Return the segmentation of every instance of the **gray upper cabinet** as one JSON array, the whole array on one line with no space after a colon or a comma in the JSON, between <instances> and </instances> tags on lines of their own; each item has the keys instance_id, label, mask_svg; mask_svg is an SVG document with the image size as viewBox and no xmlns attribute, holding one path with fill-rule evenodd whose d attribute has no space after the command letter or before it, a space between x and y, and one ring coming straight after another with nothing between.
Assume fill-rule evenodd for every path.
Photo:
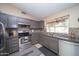
<instances>
[{"instance_id":1,"label":"gray upper cabinet","mask_svg":"<svg viewBox=\"0 0 79 59\"><path fill-rule=\"evenodd\" d=\"M8 16L6 14L0 13L0 22L2 22L3 23L6 28L7 26L7 18Z\"/></svg>"},{"instance_id":2,"label":"gray upper cabinet","mask_svg":"<svg viewBox=\"0 0 79 59\"><path fill-rule=\"evenodd\" d=\"M36 28L38 24L37 25L36 21L31 21L31 28Z\"/></svg>"},{"instance_id":3,"label":"gray upper cabinet","mask_svg":"<svg viewBox=\"0 0 79 59\"><path fill-rule=\"evenodd\" d=\"M17 28L18 26L17 21L17 17L13 16L8 16L8 28Z\"/></svg>"},{"instance_id":4,"label":"gray upper cabinet","mask_svg":"<svg viewBox=\"0 0 79 59\"><path fill-rule=\"evenodd\" d=\"M23 21L18 17L16 21L18 22L16 23L21 23Z\"/></svg>"},{"instance_id":5,"label":"gray upper cabinet","mask_svg":"<svg viewBox=\"0 0 79 59\"><path fill-rule=\"evenodd\" d=\"M16 24L23 23L24 23L24 20L22 18L18 17L16 21L18 23Z\"/></svg>"},{"instance_id":6,"label":"gray upper cabinet","mask_svg":"<svg viewBox=\"0 0 79 59\"><path fill-rule=\"evenodd\" d=\"M43 30L44 26L44 21L38 21L38 28L42 28Z\"/></svg>"},{"instance_id":7,"label":"gray upper cabinet","mask_svg":"<svg viewBox=\"0 0 79 59\"><path fill-rule=\"evenodd\" d=\"M37 28L35 29L44 28L44 22L42 21L31 21L31 28Z\"/></svg>"},{"instance_id":8,"label":"gray upper cabinet","mask_svg":"<svg viewBox=\"0 0 79 59\"><path fill-rule=\"evenodd\" d=\"M23 18L10 15L2 13L0 13L0 20L3 24L4 22L5 27L10 28L17 28L19 23L22 24L30 25L30 28L34 28L35 29L44 27L42 26L42 22L35 21L30 19Z\"/></svg>"},{"instance_id":9,"label":"gray upper cabinet","mask_svg":"<svg viewBox=\"0 0 79 59\"><path fill-rule=\"evenodd\" d=\"M2 13L0 13L0 22L2 22L5 26L7 28L16 28L17 26L17 21L16 23L17 17L10 15Z\"/></svg>"},{"instance_id":10,"label":"gray upper cabinet","mask_svg":"<svg viewBox=\"0 0 79 59\"><path fill-rule=\"evenodd\" d=\"M58 44L59 46L58 40L59 39L55 38L42 34L41 35L41 36L39 40L38 40L40 44L41 44L46 47L58 54L59 53L59 49Z\"/></svg>"},{"instance_id":11,"label":"gray upper cabinet","mask_svg":"<svg viewBox=\"0 0 79 59\"><path fill-rule=\"evenodd\" d=\"M24 19L25 24L27 25L31 25L31 20L29 19Z\"/></svg>"},{"instance_id":12,"label":"gray upper cabinet","mask_svg":"<svg viewBox=\"0 0 79 59\"><path fill-rule=\"evenodd\" d=\"M17 22L18 24L22 24L31 25L31 21L28 19L26 19L18 17Z\"/></svg>"}]
</instances>

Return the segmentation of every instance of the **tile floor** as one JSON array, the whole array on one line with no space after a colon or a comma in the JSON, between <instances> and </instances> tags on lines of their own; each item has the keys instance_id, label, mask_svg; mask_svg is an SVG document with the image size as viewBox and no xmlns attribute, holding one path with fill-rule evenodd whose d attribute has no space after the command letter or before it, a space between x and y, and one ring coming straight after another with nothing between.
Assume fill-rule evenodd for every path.
<instances>
[{"instance_id":1,"label":"tile floor","mask_svg":"<svg viewBox=\"0 0 79 59\"><path fill-rule=\"evenodd\" d=\"M57 56L57 55L45 47L44 47L40 44L36 44L31 47L22 51L16 52L10 55L11 56Z\"/></svg>"},{"instance_id":2,"label":"tile floor","mask_svg":"<svg viewBox=\"0 0 79 59\"><path fill-rule=\"evenodd\" d=\"M41 55L44 56L59 56L57 54L45 47L40 44L35 44L34 46L38 48L42 53Z\"/></svg>"},{"instance_id":3,"label":"tile floor","mask_svg":"<svg viewBox=\"0 0 79 59\"><path fill-rule=\"evenodd\" d=\"M8 56L44 56L44 54L37 48L41 48L43 46L39 44L35 44L37 45L34 45L31 47L27 49L13 53Z\"/></svg>"}]
</instances>

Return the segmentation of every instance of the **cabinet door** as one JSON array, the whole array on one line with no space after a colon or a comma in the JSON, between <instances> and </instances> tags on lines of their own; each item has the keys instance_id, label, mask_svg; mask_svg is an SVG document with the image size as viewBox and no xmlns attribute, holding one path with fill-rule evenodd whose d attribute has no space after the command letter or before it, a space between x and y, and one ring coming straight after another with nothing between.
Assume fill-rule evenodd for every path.
<instances>
[{"instance_id":1,"label":"cabinet door","mask_svg":"<svg viewBox=\"0 0 79 59\"><path fill-rule=\"evenodd\" d=\"M8 16L8 28L17 28L18 27L17 20L16 22L17 18L18 17L12 16Z\"/></svg>"},{"instance_id":2,"label":"cabinet door","mask_svg":"<svg viewBox=\"0 0 79 59\"><path fill-rule=\"evenodd\" d=\"M38 21L38 28L44 28L44 21Z\"/></svg>"},{"instance_id":3,"label":"cabinet door","mask_svg":"<svg viewBox=\"0 0 79 59\"><path fill-rule=\"evenodd\" d=\"M59 44L58 43L58 39L54 38L50 38L49 43L49 48L53 51L58 54L59 50L58 46Z\"/></svg>"},{"instance_id":4,"label":"cabinet door","mask_svg":"<svg viewBox=\"0 0 79 59\"><path fill-rule=\"evenodd\" d=\"M21 18L19 17L18 16L17 22L18 24L23 22Z\"/></svg>"},{"instance_id":5,"label":"cabinet door","mask_svg":"<svg viewBox=\"0 0 79 59\"><path fill-rule=\"evenodd\" d=\"M54 38L44 35L41 34L41 39L39 41L41 44L53 51L58 54L59 52L58 43L58 39Z\"/></svg>"},{"instance_id":6,"label":"cabinet door","mask_svg":"<svg viewBox=\"0 0 79 59\"><path fill-rule=\"evenodd\" d=\"M40 33L39 32L38 38L38 42L43 45L43 35Z\"/></svg>"},{"instance_id":7,"label":"cabinet door","mask_svg":"<svg viewBox=\"0 0 79 59\"><path fill-rule=\"evenodd\" d=\"M44 46L46 46L47 48L48 44L46 36L42 35L44 34L39 33L39 37L38 42Z\"/></svg>"},{"instance_id":8,"label":"cabinet door","mask_svg":"<svg viewBox=\"0 0 79 59\"><path fill-rule=\"evenodd\" d=\"M59 40L59 55L62 56L79 56L79 50L78 52L79 48L79 44L77 43L70 42L66 41L64 41L64 38L63 40Z\"/></svg>"},{"instance_id":9,"label":"cabinet door","mask_svg":"<svg viewBox=\"0 0 79 59\"><path fill-rule=\"evenodd\" d=\"M31 39L31 43L34 44L38 43L38 33L32 33Z\"/></svg>"},{"instance_id":10,"label":"cabinet door","mask_svg":"<svg viewBox=\"0 0 79 59\"><path fill-rule=\"evenodd\" d=\"M7 15L2 13L0 13L0 22L2 22L3 23L6 28L7 26Z\"/></svg>"},{"instance_id":11,"label":"cabinet door","mask_svg":"<svg viewBox=\"0 0 79 59\"><path fill-rule=\"evenodd\" d=\"M31 25L31 20L27 19L24 19L25 24L27 25Z\"/></svg>"},{"instance_id":12,"label":"cabinet door","mask_svg":"<svg viewBox=\"0 0 79 59\"><path fill-rule=\"evenodd\" d=\"M43 45L48 48L49 48L49 38L47 36L43 36L42 41L43 41Z\"/></svg>"},{"instance_id":13,"label":"cabinet door","mask_svg":"<svg viewBox=\"0 0 79 59\"><path fill-rule=\"evenodd\" d=\"M24 24L26 22L23 18L17 17L17 21L16 19L17 23L18 24Z\"/></svg>"},{"instance_id":14,"label":"cabinet door","mask_svg":"<svg viewBox=\"0 0 79 59\"><path fill-rule=\"evenodd\" d=\"M38 24L37 21L31 21L31 28L38 28Z\"/></svg>"},{"instance_id":15,"label":"cabinet door","mask_svg":"<svg viewBox=\"0 0 79 59\"><path fill-rule=\"evenodd\" d=\"M31 21L31 28L36 28L36 26L35 23L36 25L35 21Z\"/></svg>"},{"instance_id":16,"label":"cabinet door","mask_svg":"<svg viewBox=\"0 0 79 59\"><path fill-rule=\"evenodd\" d=\"M46 36L46 38L44 40L48 48L58 54L58 40L55 38L51 38L53 37Z\"/></svg>"},{"instance_id":17,"label":"cabinet door","mask_svg":"<svg viewBox=\"0 0 79 59\"><path fill-rule=\"evenodd\" d=\"M18 24L22 24L31 25L31 21L29 19L25 19L21 18L18 17L17 22Z\"/></svg>"}]
</instances>

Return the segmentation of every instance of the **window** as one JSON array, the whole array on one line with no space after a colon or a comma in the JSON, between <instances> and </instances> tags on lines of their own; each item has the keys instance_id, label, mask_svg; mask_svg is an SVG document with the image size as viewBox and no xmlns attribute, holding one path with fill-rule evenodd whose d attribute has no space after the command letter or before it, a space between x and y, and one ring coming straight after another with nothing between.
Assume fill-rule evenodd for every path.
<instances>
[{"instance_id":1,"label":"window","mask_svg":"<svg viewBox=\"0 0 79 59\"><path fill-rule=\"evenodd\" d=\"M50 23L52 24L48 24L46 27L47 32L54 32L54 28L55 30L54 25L55 24Z\"/></svg>"},{"instance_id":2,"label":"window","mask_svg":"<svg viewBox=\"0 0 79 59\"><path fill-rule=\"evenodd\" d=\"M68 27L69 23L69 20L63 20L65 21L55 22L47 24L46 29L47 32L51 32L60 33L68 33L69 29L69 25Z\"/></svg>"}]
</instances>

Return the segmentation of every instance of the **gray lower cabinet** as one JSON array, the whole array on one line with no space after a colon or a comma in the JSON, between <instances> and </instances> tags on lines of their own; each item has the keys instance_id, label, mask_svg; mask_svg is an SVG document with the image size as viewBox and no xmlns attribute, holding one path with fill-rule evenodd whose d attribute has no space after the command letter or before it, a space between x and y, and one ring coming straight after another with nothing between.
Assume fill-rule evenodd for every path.
<instances>
[{"instance_id":1,"label":"gray lower cabinet","mask_svg":"<svg viewBox=\"0 0 79 59\"><path fill-rule=\"evenodd\" d=\"M40 44L41 44L46 47L58 54L59 52L59 50L58 43L59 45L58 40L57 38L54 38L44 35L41 34L40 40L38 40Z\"/></svg>"},{"instance_id":2,"label":"gray lower cabinet","mask_svg":"<svg viewBox=\"0 0 79 59\"><path fill-rule=\"evenodd\" d=\"M59 52L59 45L58 47L59 43L58 42L59 40L55 38L51 38L49 41L49 48L53 51L58 54Z\"/></svg>"},{"instance_id":3,"label":"gray lower cabinet","mask_svg":"<svg viewBox=\"0 0 79 59\"><path fill-rule=\"evenodd\" d=\"M37 32L33 32L35 33L32 33L31 38L31 44L33 44L33 45L38 43L38 38L39 40L38 36L39 36Z\"/></svg>"},{"instance_id":4,"label":"gray lower cabinet","mask_svg":"<svg viewBox=\"0 0 79 59\"><path fill-rule=\"evenodd\" d=\"M38 40L38 44L39 43L43 45L44 41L43 43L43 36L40 32L38 38L39 38Z\"/></svg>"},{"instance_id":5,"label":"gray lower cabinet","mask_svg":"<svg viewBox=\"0 0 79 59\"><path fill-rule=\"evenodd\" d=\"M42 39L43 45L49 48L49 38L47 36L43 36Z\"/></svg>"}]
</instances>

